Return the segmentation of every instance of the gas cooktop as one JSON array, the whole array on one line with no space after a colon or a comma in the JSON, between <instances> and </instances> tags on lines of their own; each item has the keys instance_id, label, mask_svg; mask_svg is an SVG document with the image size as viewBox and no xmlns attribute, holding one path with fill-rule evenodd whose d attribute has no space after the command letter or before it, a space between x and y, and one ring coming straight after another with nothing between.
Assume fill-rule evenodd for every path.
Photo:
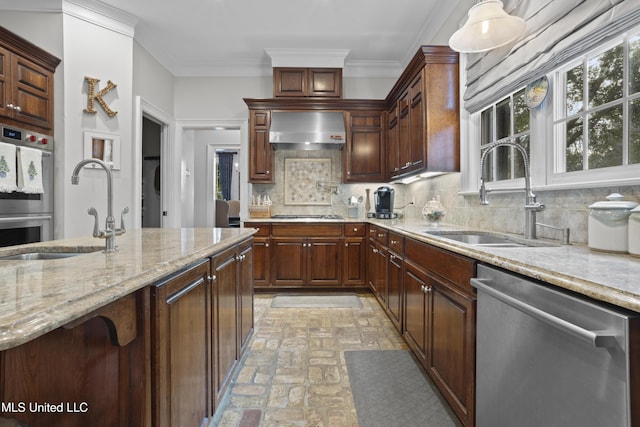
<instances>
[{"instance_id":1,"label":"gas cooktop","mask_svg":"<svg viewBox=\"0 0 640 427\"><path fill-rule=\"evenodd\" d=\"M335 215L330 215L272 215L271 218L274 219L333 219L338 220L343 219L343 215Z\"/></svg>"}]
</instances>

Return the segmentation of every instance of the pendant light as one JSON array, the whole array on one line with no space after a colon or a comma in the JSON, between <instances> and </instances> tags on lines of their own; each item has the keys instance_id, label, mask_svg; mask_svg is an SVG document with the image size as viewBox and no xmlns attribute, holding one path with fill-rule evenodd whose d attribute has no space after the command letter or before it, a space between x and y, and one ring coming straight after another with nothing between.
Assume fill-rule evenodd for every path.
<instances>
[{"instance_id":1,"label":"pendant light","mask_svg":"<svg viewBox=\"0 0 640 427\"><path fill-rule=\"evenodd\" d=\"M496 0L483 0L473 6L468 13L468 18L464 26L454 33L449 40L449 46L454 50L465 53L483 52L503 46L511 42L521 35L524 31L526 23L522 18L509 15L504 11L502 1Z\"/></svg>"}]
</instances>

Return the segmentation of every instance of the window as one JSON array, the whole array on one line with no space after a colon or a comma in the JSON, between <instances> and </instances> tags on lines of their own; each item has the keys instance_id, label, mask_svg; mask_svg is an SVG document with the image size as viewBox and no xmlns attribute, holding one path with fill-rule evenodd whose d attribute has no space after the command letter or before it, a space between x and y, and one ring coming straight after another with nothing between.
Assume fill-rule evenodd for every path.
<instances>
[{"instance_id":1,"label":"window","mask_svg":"<svg viewBox=\"0 0 640 427\"><path fill-rule=\"evenodd\" d=\"M582 59L555 72L558 89L554 125L554 131L556 147L554 173L569 173L616 167L622 167L640 163L640 34L620 40L586 55Z\"/></svg>"},{"instance_id":2,"label":"window","mask_svg":"<svg viewBox=\"0 0 640 427\"><path fill-rule=\"evenodd\" d=\"M530 136L530 112L525 103L525 92L524 88L484 110L480 114L480 129L481 135L480 148L481 152L491 143L503 141L512 141L521 145L529 154ZM515 148L506 146L496 147L485 159L483 175L486 182L507 180L524 177L524 163L521 155Z\"/></svg>"}]
</instances>

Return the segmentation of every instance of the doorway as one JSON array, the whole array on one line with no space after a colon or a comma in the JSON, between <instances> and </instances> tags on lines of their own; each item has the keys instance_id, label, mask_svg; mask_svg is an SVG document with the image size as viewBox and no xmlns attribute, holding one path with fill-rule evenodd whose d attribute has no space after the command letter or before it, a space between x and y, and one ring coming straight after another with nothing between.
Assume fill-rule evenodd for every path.
<instances>
[{"instance_id":1,"label":"doorway","mask_svg":"<svg viewBox=\"0 0 640 427\"><path fill-rule=\"evenodd\" d=\"M142 122L142 177L141 200L141 226L144 228L162 226L162 210L161 187L162 176L161 172L162 134L162 125L150 119L149 117L143 116Z\"/></svg>"}]
</instances>

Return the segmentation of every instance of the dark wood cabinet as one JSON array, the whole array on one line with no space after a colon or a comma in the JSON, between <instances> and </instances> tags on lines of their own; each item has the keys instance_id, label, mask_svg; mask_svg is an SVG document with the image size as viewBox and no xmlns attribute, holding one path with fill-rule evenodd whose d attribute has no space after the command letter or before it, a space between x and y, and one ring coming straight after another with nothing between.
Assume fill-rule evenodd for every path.
<instances>
[{"instance_id":1,"label":"dark wood cabinet","mask_svg":"<svg viewBox=\"0 0 640 427\"><path fill-rule=\"evenodd\" d=\"M248 343L253 331L254 325L254 309L253 305L254 289L254 284L252 279L254 267L253 265L254 259L254 247L250 244L245 244L238 249L238 257L240 262L238 272L237 285L238 319L238 332L237 349L238 357L241 357Z\"/></svg>"},{"instance_id":2,"label":"dark wood cabinet","mask_svg":"<svg viewBox=\"0 0 640 427\"><path fill-rule=\"evenodd\" d=\"M387 294L387 256L386 248L374 239L369 239L369 251L367 257L367 271L368 285L381 304L386 308Z\"/></svg>"},{"instance_id":3,"label":"dark wood cabinet","mask_svg":"<svg viewBox=\"0 0 640 427\"><path fill-rule=\"evenodd\" d=\"M416 356L421 362L455 413L464 425L473 425L475 418L475 343L476 297L470 286L470 279L475 276L475 261L412 239L406 239L405 245L404 280L404 337Z\"/></svg>"},{"instance_id":4,"label":"dark wood cabinet","mask_svg":"<svg viewBox=\"0 0 640 427\"><path fill-rule=\"evenodd\" d=\"M400 171L399 131L399 126L398 103L394 102L387 112L387 168L389 177L397 176Z\"/></svg>"},{"instance_id":5,"label":"dark wood cabinet","mask_svg":"<svg viewBox=\"0 0 640 427\"><path fill-rule=\"evenodd\" d=\"M398 159L397 166L394 162L389 165L391 179L426 171L438 171L446 172L459 171L460 165L459 154L459 109L458 54L445 46L422 46L407 67L400 78L387 97L388 129L390 141L388 145L397 145ZM397 121L392 113L397 109ZM395 143L391 141L391 137L398 139Z\"/></svg>"},{"instance_id":6,"label":"dark wood cabinet","mask_svg":"<svg viewBox=\"0 0 640 427\"><path fill-rule=\"evenodd\" d=\"M209 381L211 364L209 346L211 331L209 296L210 292L209 265L208 259L203 261L153 286L151 292L151 360L152 424L156 426L201 425L211 414Z\"/></svg>"},{"instance_id":7,"label":"dark wood cabinet","mask_svg":"<svg viewBox=\"0 0 640 427\"><path fill-rule=\"evenodd\" d=\"M66 325L17 347L0 352L0 400L2 404L2 416L12 418L30 426L60 426L73 427L96 426L151 426L149 398L150 385L145 367L148 362L149 343L147 336L149 309L149 288L147 287L109 304ZM60 411L30 410L29 404L45 404L62 405ZM25 405L24 410L20 410L20 403Z\"/></svg>"},{"instance_id":8,"label":"dark wood cabinet","mask_svg":"<svg viewBox=\"0 0 640 427\"><path fill-rule=\"evenodd\" d=\"M404 291L403 277L404 251L404 237L394 232L389 232L388 241L389 245L388 249L387 282L387 311L392 322L401 333L402 330L403 293Z\"/></svg>"},{"instance_id":9,"label":"dark wood cabinet","mask_svg":"<svg viewBox=\"0 0 640 427\"><path fill-rule=\"evenodd\" d=\"M54 71L61 60L1 27L0 28L0 116L5 124L23 127L36 132L52 135L54 126Z\"/></svg>"},{"instance_id":10,"label":"dark wood cabinet","mask_svg":"<svg viewBox=\"0 0 640 427\"><path fill-rule=\"evenodd\" d=\"M319 97L338 98L342 97L342 68L297 68L273 67L273 86L274 98L285 97Z\"/></svg>"},{"instance_id":11,"label":"dark wood cabinet","mask_svg":"<svg viewBox=\"0 0 640 427\"><path fill-rule=\"evenodd\" d=\"M331 285L339 287L342 283L342 239L317 237L301 238L289 238L273 237L272 242L272 261L273 285L279 286Z\"/></svg>"},{"instance_id":12,"label":"dark wood cabinet","mask_svg":"<svg viewBox=\"0 0 640 427\"><path fill-rule=\"evenodd\" d=\"M257 232L254 236L253 263L253 278L255 287L265 287L270 286L271 282L270 265L271 267L271 241L270 237L271 231L270 224L266 223L245 223L245 227L257 228Z\"/></svg>"},{"instance_id":13,"label":"dark wood cabinet","mask_svg":"<svg viewBox=\"0 0 640 427\"><path fill-rule=\"evenodd\" d=\"M256 183L273 183L273 151L269 139L269 135L271 115L271 110L250 110L249 115L249 182Z\"/></svg>"},{"instance_id":14,"label":"dark wood cabinet","mask_svg":"<svg viewBox=\"0 0 640 427\"><path fill-rule=\"evenodd\" d=\"M365 271L366 249L365 232L366 228L364 223L346 223L344 226L344 249L343 256L344 260L343 277L343 285L348 286L360 286L365 285Z\"/></svg>"},{"instance_id":15,"label":"dark wood cabinet","mask_svg":"<svg viewBox=\"0 0 640 427\"><path fill-rule=\"evenodd\" d=\"M347 137L345 149L343 155L343 181L348 183L353 182L383 182L386 178L386 161L387 153L385 141L384 122L384 111L355 111L346 113L347 131Z\"/></svg>"}]
</instances>

